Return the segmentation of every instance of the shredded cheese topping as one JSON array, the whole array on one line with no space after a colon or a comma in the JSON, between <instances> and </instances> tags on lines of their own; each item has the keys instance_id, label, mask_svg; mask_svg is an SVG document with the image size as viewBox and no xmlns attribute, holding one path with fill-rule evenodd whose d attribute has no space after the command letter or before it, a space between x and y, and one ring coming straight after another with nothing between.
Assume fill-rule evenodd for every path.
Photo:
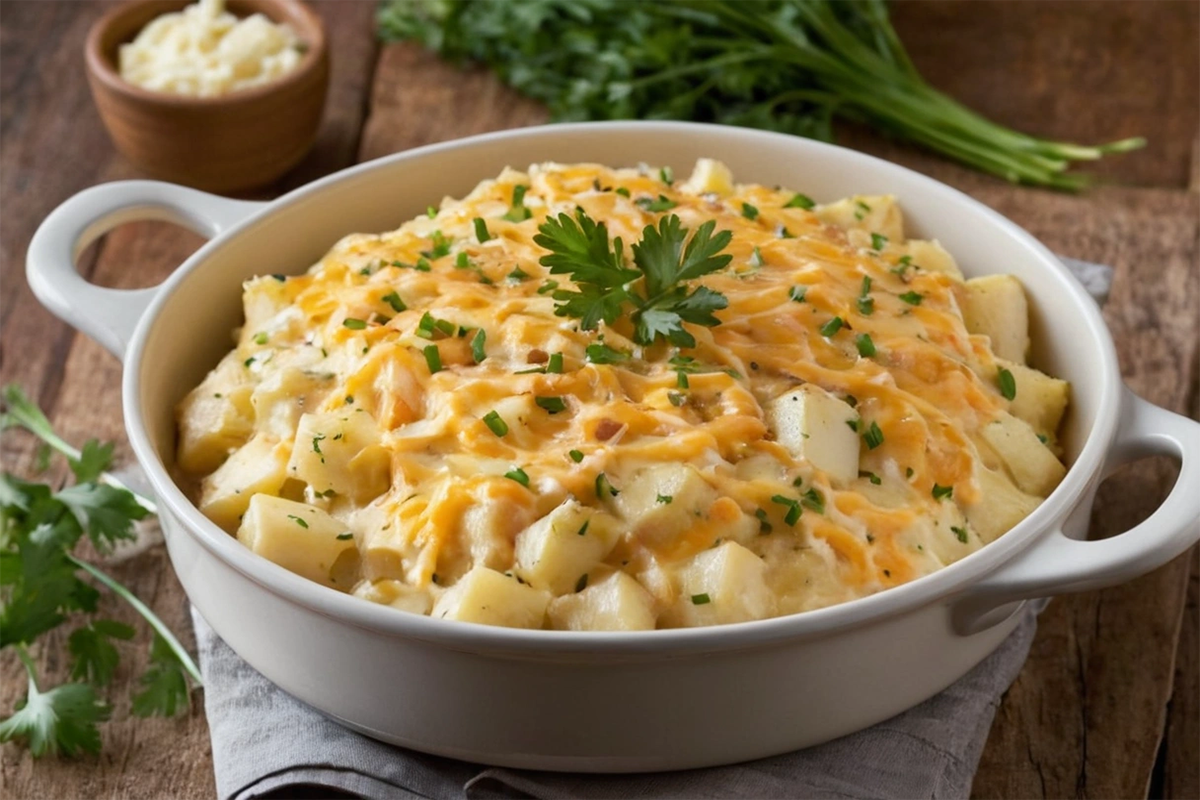
<instances>
[{"instance_id":1,"label":"shredded cheese topping","mask_svg":"<svg viewBox=\"0 0 1200 800\"><path fill-rule=\"evenodd\" d=\"M734 184L722 164L703 160L688 182L674 182L666 170L546 164L504 174L385 235L349 235L305 275L257 277L245 286L246 321L235 349L180 406L180 469L200 481L200 509L258 553L327 585L413 612L490 624L581 629L633 629L725 623L791 613L850 600L934 572L996 538L1030 512L1063 476L1053 436L1066 403L1066 384L1024 365L1024 340L1006 361L992 351L1024 331L1024 296L1013 279L964 281L952 257L935 242L905 240L901 212L891 197L857 197L820 207L792 191ZM638 345L627 317L588 331L579 319L555 314L572 276L551 273L534 238L547 218L580 210L628 244L671 213L692 233L707 220L732 233L729 266L693 282L726 297L717 326L686 325L696 346Z\"/></svg>"}]
</instances>

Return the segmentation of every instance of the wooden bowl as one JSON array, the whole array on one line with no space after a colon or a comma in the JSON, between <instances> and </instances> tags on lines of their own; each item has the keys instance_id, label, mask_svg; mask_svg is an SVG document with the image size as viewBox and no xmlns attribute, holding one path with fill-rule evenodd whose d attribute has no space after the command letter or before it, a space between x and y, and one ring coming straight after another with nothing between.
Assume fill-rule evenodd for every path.
<instances>
[{"instance_id":1,"label":"wooden bowl","mask_svg":"<svg viewBox=\"0 0 1200 800\"><path fill-rule=\"evenodd\" d=\"M182 9L190 0L137 0L117 7L98 20L89 31L85 48L87 71L93 99L116 147L134 164L155 177L214 192L232 192L268 184L299 162L312 146L320 121L328 86L329 60L324 29L318 16L297 0L228 0L227 9L239 18L258 12L275 22L286 22L308 48L297 68L270 83L216 97L197 98L147 90L124 81L117 70L119 45L130 42L145 25L162 14Z\"/></svg>"}]
</instances>

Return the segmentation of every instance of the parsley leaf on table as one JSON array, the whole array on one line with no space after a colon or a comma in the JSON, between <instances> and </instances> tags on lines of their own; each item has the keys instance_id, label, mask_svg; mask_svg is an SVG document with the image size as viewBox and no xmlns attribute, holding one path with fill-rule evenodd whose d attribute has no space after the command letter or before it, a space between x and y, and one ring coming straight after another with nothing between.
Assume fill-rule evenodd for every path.
<instances>
[{"instance_id":1,"label":"parsley leaf on table","mask_svg":"<svg viewBox=\"0 0 1200 800\"><path fill-rule=\"evenodd\" d=\"M85 681L98 686L107 685L111 680L120 658L120 654L110 640L115 639L127 641L134 637L135 629L128 625L112 620L101 619L94 621L75 630L70 636L68 642L68 649L74 659L71 674L72 679Z\"/></svg>"},{"instance_id":2,"label":"parsley leaf on table","mask_svg":"<svg viewBox=\"0 0 1200 800\"><path fill-rule=\"evenodd\" d=\"M151 652L151 664L141 679L143 690L134 697L132 708L134 714L141 717L157 716L172 717L178 708L185 708L189 706L187 677L182 665L169 645L156 634Z\"/></svg>"},{"instance_id":3,"label":"parsley leaf on table","mask_svg":"<svg viewBox=\"0 0 1200 800\"><path fill-rule=\"evenodd\" d=\"M26 741L32 754L36 757L49 753L73 756L81 752L98 753L100 749L100 737L98 723L108 719L110 708L98 699L94 690L89 684L67 683L45 692L39 691L31 671L27 697L15 713L0 723L0 742L19 740Z\"/></svg>"}]
</instances>

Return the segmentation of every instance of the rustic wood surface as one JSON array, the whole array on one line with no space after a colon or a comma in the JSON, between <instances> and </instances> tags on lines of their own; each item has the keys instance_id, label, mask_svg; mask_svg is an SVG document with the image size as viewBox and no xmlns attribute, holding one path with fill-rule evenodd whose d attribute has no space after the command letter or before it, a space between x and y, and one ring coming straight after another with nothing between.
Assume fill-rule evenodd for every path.
<instances>
[{"instance_id":1,"label":"rustic wood surface","mask_svg":"<svg viewBox=\"0 0 1200 800\"><path fill-rule=\"evenodd\" d=\"M1146 150L1104 163L1097 170L1114 184L1077 197L1012 187L847 125L841 141L919 169L968 192L1023 225L1060 253L1112 264L1118 272L1104 316L1113 332L1126 381L1144 397L1175 410L1197 413L1200 348L1200 198L1198 186L1200 4L1192 2L1006 2L985 3L903 2L892 5L897 28L930 81L1001 122L1064 139L1086 141L1144 134L1152 141ZM974 786L977 797L1200 797L1200 613L1196 607L1200 559L1192 553L1126 586L1059 599L1045 612L1028 662L998 711ZM105 8L99 3L5 0L0 7L0 380L18 382L39 402L68 440L95 436L117 440L118 460L129 460L120 420L119 364L38 306L23 281L24 251L39 220L70 195L98 182L138 176L112 149L86 92L81 49L86 28ZM266 197L352 163L432 141L540 122L545 113L478 71L461 72L408 45L377 46L372 37L372 3L328 0L317 4L333 39L334 77L323 129L313 154ZM188 715L172 720L132 720L119 699L100 758L34 761L17 746L0 747L0 793L13 798L206 797L214 793L208 732L198 694ZM100 284L126 287L154 284L201 243L199 238L163 223L143 223L120 228L84 255L81 270ZM1125 468L1104 485L1093 518L1094 536L1117 534L1149 514L1168 490L1176 470L1163 459ZM109 568L190 641L185 598L160 546L109 563ZM1 452L5 469L28 474L36 449L28 437L6 434ZM0 714L25 692L20 668L8 654L0 660ZM126 698L144 662L145 638L128 647L112 696ZM64 675L63 638L53 633L36 648L40 667L52 681ZM135 621L121 604L105 599L102 608L120 620Z\"/></svg>"}]
</instances>

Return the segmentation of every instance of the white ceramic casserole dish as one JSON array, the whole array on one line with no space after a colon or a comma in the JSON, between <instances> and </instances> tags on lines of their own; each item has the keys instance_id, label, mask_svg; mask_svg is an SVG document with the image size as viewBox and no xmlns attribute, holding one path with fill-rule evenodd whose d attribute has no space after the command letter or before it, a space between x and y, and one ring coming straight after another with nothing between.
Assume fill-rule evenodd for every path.
<instances>
[{"instance_id":1,"label":"white ceramic casserole dish","mask_svg":"<svg viewBox=\"0 0 1200 800\"><path fill-rule=\"evenodd\" d=\"M1013 629L1020 600L1114 585L1162 565L1200 539L1200 424L1140 401L1121 384L1114 348L1096 305L1055 257L1023 230L965 195L911 171L850 150L773 133L681 122L568 124L511 131L417 149L345 170L266 204L233 201L162 183L135 181L98 186L72 197L46 219L28 250L28 278L39 300L124 360L124 416L134 451L161 502L161 520L172 562L191 600L214 628L243 658L286 691L344 724L380 739L432 753L491 764L551 770L638 771L690 768L757 758L819 743L886 719L942 690L990 653ZM1071 469L1061 484L1031 516L991 545L930 576L867 598L790 617L708 628L628 633L590 633L514 630L432 619L378 606L309 582L253 554L202 516L170 478L175 438L175 406L230 347L229 330L241 322L241 281L259 273L302 273L345 233L391 230L447 195L460 196L504 167L544 161L669 165L684 175L699 156L728 163L738 181L786 185L824 202L853 194L891 193L899 197L912 236L939 238L970 276L1005 271L1020 277L1030 296L1035 366L1072 382L1072 400L1063 438ZM75 271L75 258L88 243L117 224L140 219L172 220L212 239L158 288L120 292L87 284ZM1082 542L1096 486L1118 465L1149 454L1165 454L1183 462L1177 485L1152 517L1118 538Z\"/></svg>"}]
</instances>

